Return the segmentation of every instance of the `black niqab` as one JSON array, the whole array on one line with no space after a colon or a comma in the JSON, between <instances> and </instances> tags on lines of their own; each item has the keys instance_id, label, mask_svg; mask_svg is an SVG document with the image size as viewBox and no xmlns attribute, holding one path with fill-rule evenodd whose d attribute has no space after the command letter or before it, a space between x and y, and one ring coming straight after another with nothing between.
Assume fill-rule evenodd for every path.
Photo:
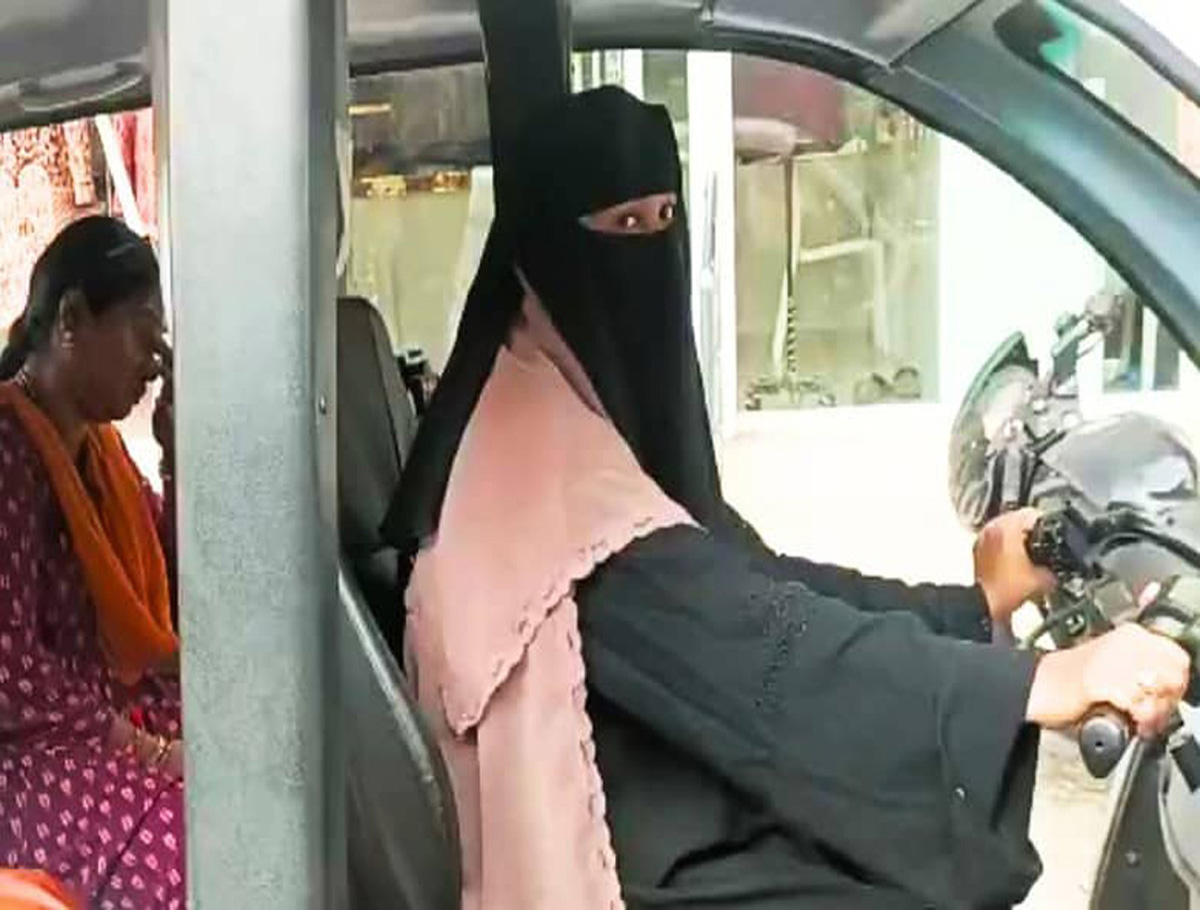
<instances>
[{"instance_id":1,"label":"black niqab","mask_svg":"<svg viewBox=\"0 0 1200 910\"><path fill-rule=\"evenodd\" d=\"M527 131L518 159L520 194L493 225L447 366L428 408L383 528L384 536L409 553L436 530L449 474L461 437L523 296L514 268L519 266L559 331L586 371L606 411L646 471L669 496L705 525L723 520L724 510L691 321L688 239L677 146L666 109L645 104L620 89L608 87L576 95L537 118ZM635 236L602 234L582 226L581 217L633 199L672 191L680 200L675 220L665 232Z\"/></svg>"}]
</instances>

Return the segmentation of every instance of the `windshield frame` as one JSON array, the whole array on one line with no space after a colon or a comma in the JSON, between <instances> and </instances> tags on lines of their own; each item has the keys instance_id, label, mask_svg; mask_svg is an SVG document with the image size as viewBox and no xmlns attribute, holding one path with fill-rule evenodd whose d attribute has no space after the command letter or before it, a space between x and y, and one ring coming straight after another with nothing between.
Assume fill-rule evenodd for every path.
<instances>
[{"instance_id":1,"label":"windshield frame","mask_svg":"<svg viewBox=\"0 0 1200 910\"><path fill-rule=\"evenodd\" d=\"M1111 36L1126 47L1194 104L1200 106L1200 61L1183 52L1160 31L1128 5L1127 0L1057 0L1058 4L1069 9Z\"/></svg>"},{"instance_id":2,"label":"windshield frame","mask_svg":"<svg viewBox=\"0 0 1200 910\"><path fill-rule=\"evenodd\" d=\"M1049 58L1044 50L1048 42L1035 34L1030 34L1022 17L1041 15L1052 18L1056 12L1075 18L1094 32L1083 37L1083 42L1105 41L1116 52L1125 55L1148 74L1157 77L1162 88L1173 92L1176 105L1190 107L1200 123L1200 68L1132 11L1114 0L1021 0L996 19L994 29L999 42L1012 53L1064 86L1107 118L1146 143L1147 147L1200 188L1200 159L1190 162L1154 132L1125 106L1093 91L1086 80Z\"/></svg>"}]
</instances>

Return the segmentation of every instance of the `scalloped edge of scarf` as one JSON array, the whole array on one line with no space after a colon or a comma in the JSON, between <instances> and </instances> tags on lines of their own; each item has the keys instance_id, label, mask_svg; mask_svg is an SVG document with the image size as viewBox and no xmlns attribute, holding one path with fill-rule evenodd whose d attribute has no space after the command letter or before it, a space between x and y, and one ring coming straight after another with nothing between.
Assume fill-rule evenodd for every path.
<instances>
[{"instance_id":1,"label":"scalloped edge of scarf","mask_svg":"<svg viewBox=\"0 0 1200 910\"><path fill-rule=\"evenodd\" d=\"M591 543L576 549L570 561L553 575L544 586L544 593L529 598L521 610L504 645L499 648L489 673L489 680L483 690L464 704L457 704L445 685L439 685L438 697L446 722L457 737L461 737L480 723L492 698L521 662L540 628L553 611L571 595L573 586L590 575L598 567L631 544L660 530L680 526L694 526L695 522L680 507L676 506L677 514L673 516L646 515L632 522L623 523L600 534ZM418 602L409 607L409 618L421 622L421 609ZM443 666L450 666L443 654Z\"/></svg>"}]
</instances>

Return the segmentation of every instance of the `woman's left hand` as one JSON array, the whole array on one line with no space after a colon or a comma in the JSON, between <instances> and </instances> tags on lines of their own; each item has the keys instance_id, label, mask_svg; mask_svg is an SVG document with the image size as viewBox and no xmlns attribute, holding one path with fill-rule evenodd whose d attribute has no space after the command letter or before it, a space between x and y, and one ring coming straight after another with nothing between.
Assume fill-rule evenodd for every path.
<instances>
[{"instance_id":1,"label":"woman's left hand","mask_svg":"<svg viewBox=\"0 0 1200 910\"><path fill-rule=\"evenodd\" d=\"M987 524L980 533L974 547L975 577L985 596L993 624L1007 625L1016 611L1026 602L1051 592L1056 586L1055 578L1049 571L1032 563L1026 549L1026 538L1041 514L1037 509L1023 509L1002 514Z\"/></svg>"}]
</instances>

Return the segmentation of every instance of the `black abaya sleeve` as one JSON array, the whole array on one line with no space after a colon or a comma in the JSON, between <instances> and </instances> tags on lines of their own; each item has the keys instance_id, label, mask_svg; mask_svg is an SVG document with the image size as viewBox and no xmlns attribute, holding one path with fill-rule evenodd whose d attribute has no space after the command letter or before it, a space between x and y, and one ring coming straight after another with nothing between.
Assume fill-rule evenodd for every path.
<instances>
[{"instance_id":1,"label":"black abaya sleeve","mask_svg":"<svg viewBox=\"0 0 1200 910\"><path fill-rule=\"evenodd\" d=\"M1001 647L965 642L933 634L916 616L894 611L866 612L800 583L762 572L744 552L697 529L680 527L657 532L609 560L578 592L589 690L674 747L687 752L752 802L765 808L796 840L811 843L845 874L905 892L938 908L1006 908L1022 898L1041 868L1026 835L1036 734L1023 720L1034 669L1033 657Z\"/></svg>"},{"instance_id":2,"label":"black abaya sleeve","mask_svg":"<svg viewBox=\"0 0 1200 910\"><path fill-rule=\"evenodd\" d=\"M864 612L908 612L917 616L933 631L939 634L970 641L990 642L994 633L983 591L977 586L919 584L913 586L897 580L869 576L845 567L817 563L800 557L779 555L766 545L751 526L728 506L729 532L727 537L744 546L758 571L777 579L801 582L813 592L838 599Z\"/></svg>"}]
</instances>

